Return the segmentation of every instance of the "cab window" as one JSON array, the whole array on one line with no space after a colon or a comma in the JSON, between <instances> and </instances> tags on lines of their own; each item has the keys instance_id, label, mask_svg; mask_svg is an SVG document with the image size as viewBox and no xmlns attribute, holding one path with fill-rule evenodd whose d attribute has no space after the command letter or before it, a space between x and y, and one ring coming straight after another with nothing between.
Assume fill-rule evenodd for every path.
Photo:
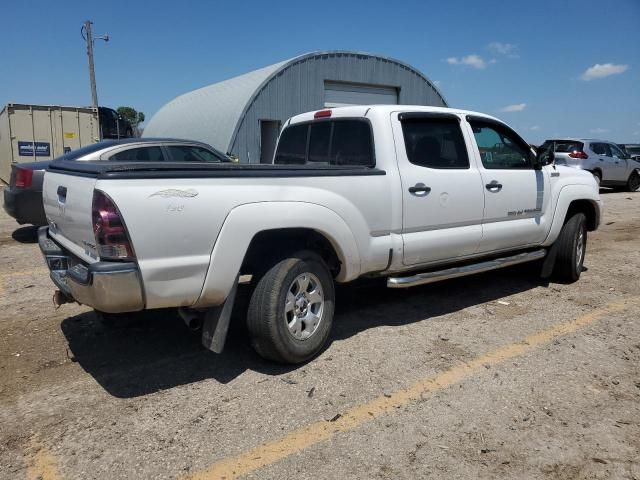
<instances>
[{"instance_id":1,"label":"cab window","mask_svg":"<svg viewBox=\"0 0 640 480\"><path fill-rule=\"evenodd\" d=\"M533 168L531 162L530 148L518 137L507 129L495 124L487 122L470 121L479 152L482 163L485 169L529 169Z\"/></svg>"},{"instance_id":2,"label":"cab window","mask_svg":"<svg viewBox=\"0 0 640 480\"><path fill-rule=\"evenodd\" d=\"M458 120L446 118L425 118L415 117L401 120L406 152L410 162L415 165L437 169L468 169L470 165L467 151Z\"/></svg>"}]
</instances>

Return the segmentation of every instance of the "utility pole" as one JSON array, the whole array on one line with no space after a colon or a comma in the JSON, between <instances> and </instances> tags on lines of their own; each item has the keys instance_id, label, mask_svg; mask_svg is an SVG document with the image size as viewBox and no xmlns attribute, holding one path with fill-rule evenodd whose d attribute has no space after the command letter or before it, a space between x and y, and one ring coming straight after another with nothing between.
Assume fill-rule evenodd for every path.
<instances>
[{"instance_id":1,"label":"utility pole","mask_svg":"<svg viewBox=\"0 0 640 480\"><path fill-rule=\"evenodd\" d=\"M81 30L81 34L87 44L87 51L89 66L89 72L93 107L97 109L98 105L97 89L96 84L94 66L94 56L93 52L94 40L97 39L103 40L108 43L109 39L109 35L104 35L93 37L92 30L92 22L88 20L85 21Z\"/></svg>"}]
</instances>

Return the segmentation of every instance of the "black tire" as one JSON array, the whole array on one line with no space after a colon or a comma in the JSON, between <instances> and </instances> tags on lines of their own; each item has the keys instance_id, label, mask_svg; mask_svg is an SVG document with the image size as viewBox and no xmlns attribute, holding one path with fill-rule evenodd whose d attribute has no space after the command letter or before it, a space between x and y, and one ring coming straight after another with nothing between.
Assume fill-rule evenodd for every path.
<instances>
[{"instance_id":1,"label":"black tire","mask_svg":"<svg viewBox=\"0 0 640 480\"><path fill-rule=\"evenodd\" d=\"M584 259L586 251L587 238L586 217L583 213L575 213L564 225L557 240L557 255L554 270L554 275L558 280L566 282L574 282L578 280L582 271Z\"/></svg>"},{"instance_id":2,"label":"black tire","mask_svg":"<svg viewBox=\"0 0 640 480\"><path fill-rule=\"evenodd\" d=\"M637 170L634 170L629 177L628 182L627 180L626 190L630 192L634 192L639 190L640 188L640 175Z\"/></svg>"},{"instance_id":3,"label":"black tire","mask_svg":"<svg viewBox=\"0 0 640 480\"><path fill-rule=\"evenodd\" d=\"M257 283L249 304L247 316L247 325L253 347L259 355L266 359L282 363L297 364L307 361L320 353L328 340L333 320L335 296L333 279L324 261L317 254L307 251L302 251L280 261L266 271ZM298 300L304 306L306 295L321 292L322 302L315 303L309 302L306 309L299 310L300 313L311 312L315 318L320 314L316 324L306 327L306 319L291 310L293 304L298 312ZM308 278L308 285L312 290L299 291L295 296L291 290L301 277ZM297 301L292 303L287 301L290 292ZM303 335L306 328L308 338L297 338ZM299 325L294 334L291 325ZM288 319L292 315L293 320L289 323ZM316 284L321 285L319 291ZM314 308L320 309L313 313Z\"/></svg>"},{"instance_id":4,"label":"black tire","mask_svg":"<svg viewBox=\"0 0 640 480\"><path fill-rule=\"evenodd\" d=\"M597 170L593 172L593 175L595 179L598 186L599 188L601 185L602 179L602 175L600 171Z\"/></svg>"}]
</instances>

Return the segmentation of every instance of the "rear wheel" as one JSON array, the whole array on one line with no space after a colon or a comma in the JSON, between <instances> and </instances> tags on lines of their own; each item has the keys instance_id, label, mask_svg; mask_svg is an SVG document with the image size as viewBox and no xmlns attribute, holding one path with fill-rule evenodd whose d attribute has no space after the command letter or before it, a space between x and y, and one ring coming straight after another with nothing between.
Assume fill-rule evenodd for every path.
<instances>
[{"instance_id":1,"label":"rear wheel","mask_svg":"<svg viewBox=\"0 0 640 480\"><path fill-rule=\"evenodd\" d=\"M264 358L284 363L302 363L316 356L326 344L332 325L334 310L334 287L331 275L324 261L316 253L303 251L279 262L269 269L258 282L251 298L247 315L247 323L253 348Z\"/></svg>"},{"instance_id":2,"label":"rear wheel","mask_svg":"<svg viewBox=\"0 0 640 480\"><path fill-rule=\"evenodd\" d=\"M599 188L601 185L602 179L602 175L600 171L597 170L593 172L594 179L595 179L598 186Z\"/></svg>"},{"instance_id":3,"label":"rear wheel","mask_svg":"<svg viewBox=\"0 0 640 480\"><path fill-rule=\"evenodd\" d=\"M638 191L639 188L640 190L640 175L637 170L634 170L629 177L628 181L627 182L627 191L633 192Z\"/></svg>"},{"instance_id":4,"label":"rear wheel","mask_svg":"<svg viewBox=\"0 0 640 480\"><path fill-rule=\"evenodd\" d=\"M586 251L587 238L586 219L584 213L577 213L568 220L563 227L557 240L557 254L554 272L557 279L568 282L574 282L578 280L582 271L584 259Z\"/></svg>"}]
</instances>

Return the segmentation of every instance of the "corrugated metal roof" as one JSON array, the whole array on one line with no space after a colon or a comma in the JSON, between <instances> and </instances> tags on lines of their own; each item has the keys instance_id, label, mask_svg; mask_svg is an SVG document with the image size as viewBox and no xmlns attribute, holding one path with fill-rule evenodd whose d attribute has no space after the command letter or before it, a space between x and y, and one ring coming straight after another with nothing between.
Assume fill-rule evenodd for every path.
<instances>
[{"instance_id":1,"label":"corrugated metal roof","mask_svg":"<svg viewBox=\"0 0 640 480\"><path fill-rule=\"evenodd\" d=\"M180 95L162 107L152 118L144 130L144 137L163 137L167 136L187 138L208 143L218 148L226 149L233 134L236 126L247 104L262 84L282 66L290 61L286 60L245 74Z\"/></svg>"},{"instance_id":2,"label":"corrugated metal roof","mask_svg":"<svg viewBox=\"0 0 640 480\"><path fill-rule=\"evenodd\" d=\"M295 65L312 59L333 56L343 56L347 58L373 58L395 64L401 68L414 73L430 86L446 107L447 103L440 91L422 72L405 63L389 57L360 52L338 50L307 53L236 77L195 90L179 96L162 107L151 119L144 129L143 137L172 137L185 138L205 142L226 153L231 149L242 119L260 93L273 79Z\"/></svg>"}]
</instances>

